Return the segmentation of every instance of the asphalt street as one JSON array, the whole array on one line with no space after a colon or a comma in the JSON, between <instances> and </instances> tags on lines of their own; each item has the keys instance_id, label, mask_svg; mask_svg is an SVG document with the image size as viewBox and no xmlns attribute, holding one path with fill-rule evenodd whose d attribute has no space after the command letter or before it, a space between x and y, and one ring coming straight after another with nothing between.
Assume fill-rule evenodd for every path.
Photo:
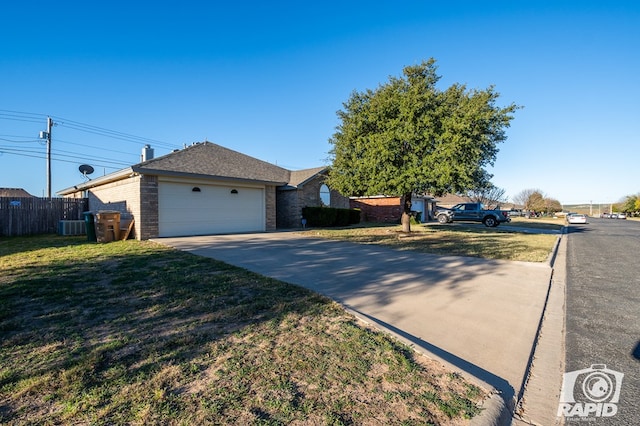
<instances>
[{"instance_id":1,"label":"asphalt street","mask_svg":"<svg viewBox=\"0 0 640 426\"><path fill-rule=\"evenodd\" d=\"M567 248L566 306L566 373L583 370L577 377L572 388L576 402L593 403L597 412L597 404L611 403L615 395L615 389L619 387L620 396L615 415L599 417L593 413L581 418L577 413L567 418L567 425L574 420L587 420L606 425L640 425L640 317L640 275L638 271L638 253L640 249L640 222L625 220L590 218L588 225L570 225ZM613 373L603 371L604 365L607 370L624 374L622 381Z\"/></svg>"}]
</instances>

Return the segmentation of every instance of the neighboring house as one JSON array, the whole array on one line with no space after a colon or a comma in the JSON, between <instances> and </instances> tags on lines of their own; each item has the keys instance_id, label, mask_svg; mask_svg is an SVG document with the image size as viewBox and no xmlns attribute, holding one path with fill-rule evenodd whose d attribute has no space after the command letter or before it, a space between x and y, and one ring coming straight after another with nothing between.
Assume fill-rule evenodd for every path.
<instances>
[{"instance_id":1,"label":"neighboring house","mask_svg":"<svg viewBox=\"0 0 640 426\"><path fill-rule=\"evenodd\" d=\"M400 197L378 196L370 197L352 197L350 200L350 208L361 209L361 220L367 222L381 222L386 223L399 222L401 218L403 209ZM435 200L429 196L422 196L414 195L412 198L412 211L420 212L420 218L423 223L433 219L433 213L435 210Z\"/></svg>"},{"instance_id":2,"label":"neighboring house","mask_svg":"<svg viewBox=\"0 0 640 426\"><path fill-rule=\"evenodd\" d=\"M30 194L25 190L21 188L0 188L0 197L17 198L29 198L34 197L34 196Z\"/></svg>"},{"instance_id":3,"label":"neighboring house","mask_svg":"<svg viewBox=\"0 0 640 426\"><path fill-rule=\"evenodd\" d=\"M78 198L89 197L89 210L114 210L134 219L134 234L137 239L160 237L270 231L279 228L298 227L301 223L301 208L307 206L320 206L326 167L299 171L291 171L209 142L201 142L158 158L149 158L138 164L58 192L60 196ZM348 201L341 200L338 194L331 192L331 207L348 207Z\"/></svg>"},{"instance_id":4,"label":"neighboring house","mask_svg":"<svg viewBox=\"0 0 640 426\"><path fill-rule=\"evenodd\" d=\"M453 194L445 194L445 195L436 199L437 205L444 208L450 208L457 204L462 203L468 203L473 201L470 197Z\"/></svg>"}]
</instances>

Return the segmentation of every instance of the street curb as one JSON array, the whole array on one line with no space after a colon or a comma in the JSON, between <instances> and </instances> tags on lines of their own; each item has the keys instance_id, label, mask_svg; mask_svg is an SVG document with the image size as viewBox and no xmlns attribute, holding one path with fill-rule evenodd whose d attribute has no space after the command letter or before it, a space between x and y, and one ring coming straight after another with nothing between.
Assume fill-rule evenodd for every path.
<instances>
[{"instance_id":1,"label":"street curb","mask_svg":"<svg viewBox=\"0 0 640 426\"><path fill-rule=\"evenodd\" d=\"M515 412L521 408L522 401L527 397L527 388L531 374L531 370L541 338L541 333L544 323L549 300L551 293L554 276L554 267L561 241L566 233L567 228L563 227L546 261L546 265L551 269L548 288L540 318L537 332L533 342L529 361L525 373L525 379L515 401L515 407L509 407L499 395L493 395L483 406L485 409L481 415L473 419L470 424L473 426L494 426L511 425L515 422L522 422L522 419ZM525 424L536 424L527 422Z\"/></svg>"},{"instance_id":2,"label":"street curb","mask_svg":"<svg viewBox=\"0 0 640 426\"><path fill-rule=\"evenodd\" d=\"M560 374L564 369L564 347L565 269L566 243L568 227L564 226L548 259L547 263L551 269L551 275L546 298L525 376L522 387L518 395L517 401L512 420L512 425L543 425L562 424L562 419L555 418L554 409L557 404L549 403L549 399L559 395L560 387Z\"/></svg>"},{"instance_id":3,"label":"street curb","mask_svg":"<svg viewBox=\"0 0 640 426\"><path fill-rule=\"evenodd\" d=\"M530 421L525 420L516 413L521 407L523 401L527 396L527 388L531 374L531 370L541 338L541 333L544 323L549 300L551 294L554 275L554 267L561 241L566 234L567 227L563 227L546 261L546 265L551 268L547 293L541 314L537 332L532 347L530 358L525 373L525 379L515 402L515 407L509 407L501 396L495 393L483 404L483 412L469 423L472 426L493 426L512 425L516 423L523 424L537 424Z\"/></svg>"}]
</instances>

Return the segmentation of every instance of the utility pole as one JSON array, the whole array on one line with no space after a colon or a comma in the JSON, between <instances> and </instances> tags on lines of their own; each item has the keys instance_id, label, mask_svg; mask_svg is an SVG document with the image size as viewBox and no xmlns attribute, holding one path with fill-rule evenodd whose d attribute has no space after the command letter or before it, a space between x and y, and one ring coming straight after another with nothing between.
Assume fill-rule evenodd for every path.
<instances>
[{"instance_id":1,"label":"utility pole","mask_svg":"<svg viewBox=\"0 0 640 426\"><path fill-rule=\"evenodd\" d=\"M46 139L47 149L46 159L47 163L46 165L47 185L47 197L51 199L51 138L52 128L54 124L51 117L47 117L47 128L46 132L40 131L40 139Z\"/></svg>"},{"instance_id":2,"label":"utility pole","mask_svg":"<svg viewBox=\"0 0 640 426\"><path fill-rule=\"evenodd\" d=\"M51 199L51 134L53 125L53 121L51 117L47 117L47 197Z\"/></svg>"}]
</instances>

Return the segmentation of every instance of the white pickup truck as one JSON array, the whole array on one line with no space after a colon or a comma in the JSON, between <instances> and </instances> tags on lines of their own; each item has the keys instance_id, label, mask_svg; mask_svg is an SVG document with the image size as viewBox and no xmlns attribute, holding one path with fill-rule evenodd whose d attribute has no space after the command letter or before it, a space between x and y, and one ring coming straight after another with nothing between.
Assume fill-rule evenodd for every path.
<instances>
[{"instance_id":1,"label":"white pickup truck","mask_svg":"<svg viewBox=\"0 0 640 426\"><path fill-rule=\"evenodd\" d=\"M462 221L481 222L488 227L495 227L502 223L511 221L508 211L498 210L487 210L482 203L461 203L449 208L439 208L436 212L436 218L440 224L449 223L456 221Z\"/></svg>"}]
</instances>

